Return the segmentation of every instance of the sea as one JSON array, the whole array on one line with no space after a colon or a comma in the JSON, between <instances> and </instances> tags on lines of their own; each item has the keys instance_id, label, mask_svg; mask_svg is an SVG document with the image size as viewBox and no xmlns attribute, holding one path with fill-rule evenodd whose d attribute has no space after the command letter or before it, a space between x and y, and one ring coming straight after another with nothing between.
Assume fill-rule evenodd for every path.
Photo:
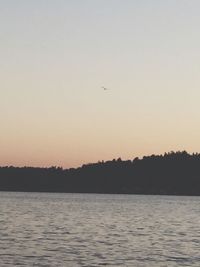
<instances>
[{"instance_id":1,"label":"sea","mask_svg":"<svg viewBox=\"0 0 200 267\"><path fill-rule=\"evenodd\" d=\"M118 266L145 267L167 267L200 266L200 197L178 196L121 195L87 194L41 193L0 192L0 267L7 267L20 266L74 267Z\"/></svg>"}]
</instances>

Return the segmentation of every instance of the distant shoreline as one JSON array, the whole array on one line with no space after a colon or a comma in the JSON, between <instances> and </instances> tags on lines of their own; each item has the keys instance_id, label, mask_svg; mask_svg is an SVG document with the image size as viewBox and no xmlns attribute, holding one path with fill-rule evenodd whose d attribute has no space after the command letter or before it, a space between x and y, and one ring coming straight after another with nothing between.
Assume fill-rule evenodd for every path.
<instances>
[{"instance_id":1,"label":"distant shoreline","mask_svg":"<svg viewBox=\"0 0 200 267\"><path fill-rule=\"evenodd\" d=\"M58 192L40 191L14 191L0 190L0 193L25 193L30 194L28 193L39 194L63 194L85 195L108 195L119 196L117 195L126 196L155 196L178 197L182 197L180 196L187 197L200 197L200 195L188 195L182 194L184 195L172 194L152 194L134 193L91 193L83 192L85 193L73 192Z\"/></svg>"},{"instance_id":2,"label":"distant shoreline","mask_svg":"<svg viewBox=\"0 0 200 267\"><path fill-rule=\"evenodd\" d=\"M84 165L78 168L64 169L57 167L44 168L26 167L0 167L0 191L25 192L38 192L61 193L78 193L111 194L130 194L147 195L200 196L200 154L189 154L185 151L180 152L172 152L161 155L156 155L146 156L141 159L137 158L133 160L122 161L121 159Z\"/></svg>"}]
</instances>

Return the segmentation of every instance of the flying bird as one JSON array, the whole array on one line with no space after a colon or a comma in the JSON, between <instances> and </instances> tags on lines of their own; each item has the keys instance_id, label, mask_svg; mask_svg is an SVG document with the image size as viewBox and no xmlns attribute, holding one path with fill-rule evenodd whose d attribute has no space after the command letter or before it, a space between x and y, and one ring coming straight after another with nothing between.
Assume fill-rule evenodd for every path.
<instances>
[{"instance_id":1,"label":"flying bird","mask_svg":"<svg viewBox=\"0 0 200 267\"><path fill-rule=\"evenodd\" d=\"M107 88L102 86L103 89L106 90L110 90Z\"/></svg>"}]
</instances>

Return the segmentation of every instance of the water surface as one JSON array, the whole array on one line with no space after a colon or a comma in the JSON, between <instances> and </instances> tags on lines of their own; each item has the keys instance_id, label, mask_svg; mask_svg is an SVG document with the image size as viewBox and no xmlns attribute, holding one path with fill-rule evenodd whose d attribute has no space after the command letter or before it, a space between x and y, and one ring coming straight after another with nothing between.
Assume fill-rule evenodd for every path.
<instances>
[{"instance_id":1,"label":"water surface","mask_svg":"<svg viewBox=\"0 0 200 267\"><path fill-rule=\"evenodd\" d=\"M200 197L150 196L126 195L67 194L33 193L20 193L0 192L0 266L30 266L77 267L108 266L155 267L200 266Z\"/></svg>"}]
</instances>

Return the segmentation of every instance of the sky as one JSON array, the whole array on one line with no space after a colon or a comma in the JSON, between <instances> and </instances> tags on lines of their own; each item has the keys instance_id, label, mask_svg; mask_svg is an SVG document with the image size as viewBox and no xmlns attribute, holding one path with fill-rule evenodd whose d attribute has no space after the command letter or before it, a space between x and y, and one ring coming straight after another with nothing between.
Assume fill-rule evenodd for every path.
<instances>
[{"instance_id":1,"label":"sky","mask_svg":"<svg viewBox=\"0 0 200 267\"><path fill-rule=\"evenodd\" d=\"M91 0L0 0L0 143L0 165L27 166L61 166L65 168L80 166L83 164L116 158L131 159L145 155L160 154L171 151L186 150L191 153L200 151L200 110L199 106L200 92L200 18L199 14L200 6L199 0ZM111 89L104 92L102 86Z\"/></svg>"}]
</instances>

